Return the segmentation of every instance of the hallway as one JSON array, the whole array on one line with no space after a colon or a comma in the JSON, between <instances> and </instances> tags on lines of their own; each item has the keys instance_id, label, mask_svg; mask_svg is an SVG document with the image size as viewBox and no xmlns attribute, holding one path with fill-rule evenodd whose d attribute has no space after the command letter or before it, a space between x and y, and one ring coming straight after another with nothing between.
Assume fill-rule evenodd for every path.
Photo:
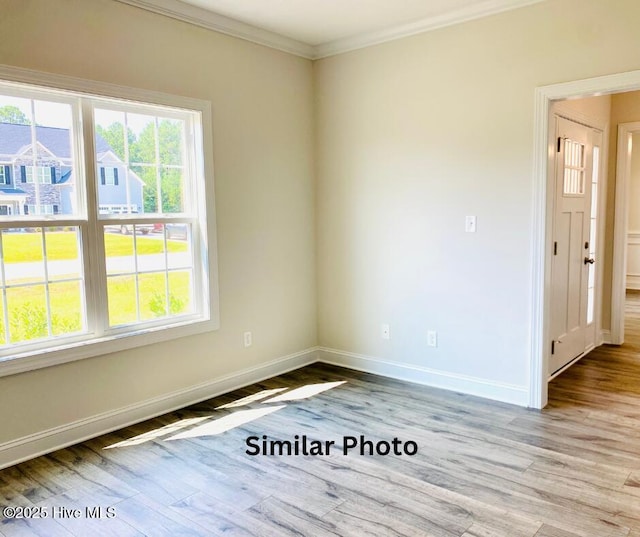
<instances>
[{"instance_id":1,"label":"hallway","mask_svg":"<svg viewBox=\"0 0 640 537\"><path fill-rule=\"evenodd\" d=\"M573 417L583 413L585 422L589 423L594 420L593 424L620 433L620 427L627 425L633 427L634 436L640 436L640 291L627 291L625 322L625 343L621 346L603 345L590 353L578 363L560 375L549 384L549 404L546 410L562 410Z\"/></svg>"}]
</instances>

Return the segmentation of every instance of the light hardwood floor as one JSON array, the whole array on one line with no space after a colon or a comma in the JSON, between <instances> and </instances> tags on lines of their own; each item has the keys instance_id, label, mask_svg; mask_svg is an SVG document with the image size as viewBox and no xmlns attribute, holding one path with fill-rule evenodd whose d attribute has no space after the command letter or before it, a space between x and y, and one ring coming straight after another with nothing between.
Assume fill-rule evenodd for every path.
<instances>
[{"instance_id":1,"label":"light hardwood floor","mask_svg":"<svg viewBox=\"0 0 640 537\"><path fill-rule=\"evenodd\" d=\"M549 408L539 412L319 364L287 374L198 405L0 471L0 505L39 507L50 516L45 519L1 520L2 535L81 536L177 535L286 536L590 537L640 537L640 295L633 294L628 303L627 345L598 349L551 383ZM291 440L295 434L337 442L329 456L248 456L245 439L252 435ZM377 456L341 455L342 437L364 435L373 441L398 439L415 441L420 448L416 456ZM86 507L114 507L115 518L87 519ZM80 509L80 518L63 518L59 508Z\"/></svg>"}]
</instances>

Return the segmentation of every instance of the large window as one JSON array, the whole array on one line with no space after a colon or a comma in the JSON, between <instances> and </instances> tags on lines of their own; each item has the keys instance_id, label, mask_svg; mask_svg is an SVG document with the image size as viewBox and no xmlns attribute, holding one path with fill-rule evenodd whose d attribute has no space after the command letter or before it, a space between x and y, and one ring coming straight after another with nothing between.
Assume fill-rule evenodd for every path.
<instances>
[{"instance_id":1,"label":"large window","mask_svg":"<svg viewBox=\"0 0 640 537\"><path fill-rule=\"evenodd\" d=\"M49 364L67 360L63 354L79 357L144 344L217 327L212 298L205 207L213 194L204 177L207 164L203 149L202 117L207 105L195 100L196 107L160 105L154 93L154 104L138 102L127 95L114 99L112 86L109 97L0 81L0 108L11 110L12 123L0 123L0 142L21 171L23 180L4 195L10 202L14 196L16 210L0 212L0 367L12 358L29 357L35 368L34 355ZM167 101L181 101L168 96Z\"/></svg>"}]
</instances>

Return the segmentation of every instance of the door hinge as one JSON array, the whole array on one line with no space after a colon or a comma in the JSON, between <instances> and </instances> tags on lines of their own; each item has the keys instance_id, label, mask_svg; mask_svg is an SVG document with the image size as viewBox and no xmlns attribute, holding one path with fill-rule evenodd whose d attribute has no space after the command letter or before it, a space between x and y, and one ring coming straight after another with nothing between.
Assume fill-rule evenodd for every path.
<instances>
[{"instance_id":1,"label":"door hinge","mask_svg":"<svg viewBox=\"0 0 640 537\"><path fill-rule=\"evenodd\" d=\"M552 340L551 345L551 355L554 355L555 351L555 340Z\"/></svg>"},{"instance_id":2,"label":"door hinge","mask_svg":"<svg viewBox=\"0 0 640 537\"><path fill-rule=\"evenodd\" d=\"M557 140L557 152L560 152L561 150L561 145L562 137L558 137Z\"/></svg>"},{"instance_id":3,"label":"door hinge","mask_svg":"<svg viewBox=\"0 0 640 537\"><path fill-rule=\"evenodd\" d=\"M557 248L558 244L557 241L554 242L553 255L557 255Z\"/></svg>"}]
</instances>

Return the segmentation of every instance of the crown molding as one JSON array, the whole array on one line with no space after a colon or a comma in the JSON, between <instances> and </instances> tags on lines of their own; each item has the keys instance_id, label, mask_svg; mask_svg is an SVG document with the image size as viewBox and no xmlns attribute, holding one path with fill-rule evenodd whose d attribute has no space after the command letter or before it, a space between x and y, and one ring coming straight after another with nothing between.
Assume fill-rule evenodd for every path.
<instances>
[{"instance_id":1,"label":"crown molding","mask_svg":"<svg viewBox=\"0 0 640 537\"><path fill-rule=\"evenodd\" d=\"M314 46L236 20L177 0L116 0L122 3L137 7L212 30L312 60L324 58L430 31L538 3L545 0L489 0L441 15L429 17L407 24L396 26L379 31L367 33Z\"/></svg>"},{"instance_id":2,"label":"crown molding","mask_svg":"<svg viewBox=\"0 0 640 537\"><path fill-rule=\"evenodd\" d=\"M315 51L313 46L224 16L177 0L116 0L122 3L143 9L211 30L242 39L312 60L315 56Z\"/></svg>"},{"instance_id":3,"label":"crown molding","mask_svg":"<svg viewBox=\"0 0 640 537\"><path fill-rule=\"evenodd\" d=\"M513 10L544 1L545 0L487 0L487 1L436 16L429 17L410 23L396 26L383 30L361 34L353 37L338 40L315 46L313 59L320 59L415 35L507 11Z\"/></svg>"}]
</instances>

